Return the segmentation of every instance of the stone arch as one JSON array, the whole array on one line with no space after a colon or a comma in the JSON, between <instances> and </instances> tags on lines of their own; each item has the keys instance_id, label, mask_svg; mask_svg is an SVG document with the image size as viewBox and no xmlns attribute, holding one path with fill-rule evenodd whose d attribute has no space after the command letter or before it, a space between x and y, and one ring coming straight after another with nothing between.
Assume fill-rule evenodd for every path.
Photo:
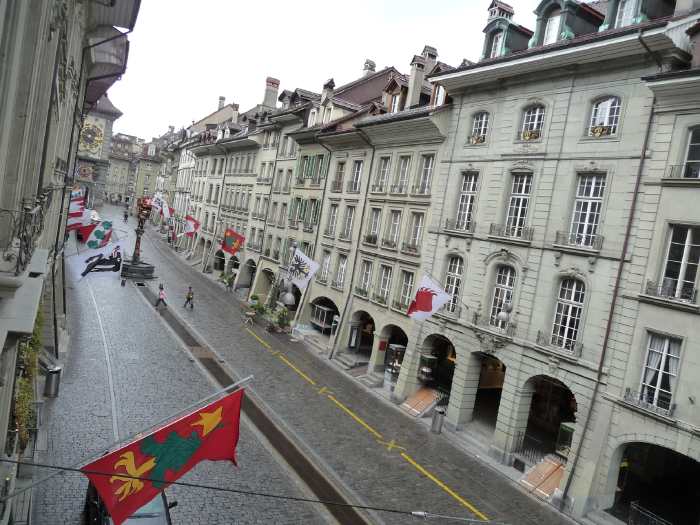
<instances>
[{"instance_id":1,"label":"stone arch","mask_svg":"<svg viewBox=\"0 0 700 525\"><path fill-rule=\"evenodd\" d=\"M424 338L421 345L422 351L420 358L418 373L418 379L426 386L434 389L440 392L441 399L439 404L448 405L457 358L455 346L449 338L442 334L433 333Z\"/></svg>"},{"instance_id":2,"label":"stone arch","mask_svg":"<svg viewBox=\"0 0 700 525\"><path fill-rule=\"evenodd\" d=\"M232 255L228 260L226 264L226 270L225 270L227 274L233 274L238 271L240 266L240 262L237 256L236 255Z\"/></svg>"},{"instance_id":3,"label":"stone arch","mask_svg":"<svg viewBox=\"0 0 700 525\"><path fill-rule=\"evenodd\" d=\"M318 331L325 335L332 335L337 328L337 321L339 317L339 309L333 300L325 296L318 296L309 302L308 307L308 312L310 324Z\"/></svg>"},{"instance_id":4,"label":"stone arch","mask_svg":"<svg viewBox=\"0 0 700 525\"><path fill-rule=\"evenodd\" d=\"M348 345L348 350L367 358L365 362L371 354L374 342L376 327L375 319L365 310L357 310L351 315Z\"/></svg>"},{"instance_id":5,"label":"stone arch","mask_svg":"<svg viewBox=\"0 0 700 525\"><path fill-rule=\"evenodd\" d=\"M226 261L224 252L220 249L215 252L213 260L213 267L214 271L223 272L225 271Z\"/></svg>"}]
</instances>

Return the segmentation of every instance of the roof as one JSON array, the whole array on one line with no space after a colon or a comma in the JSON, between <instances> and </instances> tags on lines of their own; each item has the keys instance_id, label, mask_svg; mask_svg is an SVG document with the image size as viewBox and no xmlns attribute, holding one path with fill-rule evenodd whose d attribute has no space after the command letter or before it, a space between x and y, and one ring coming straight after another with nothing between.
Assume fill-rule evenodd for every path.
<instances>
[{"instance_id":1,"label":"roof","mask_svg":"<svg viewBox=\"0 0 700 525\"><path fill-rule=\"evenodd\" d=\"M698 21L698 22L689 28L686 32L689 36L693 36L699 32L700 32L700 21Z\"/></svg>"},{"instance_id":2,"label":"roof","mask_svg":"<svg viewBox=\"0 0 700 525\"><path fill-rule=\"evenodd\" d=\"M404 120L427 115L434 111L437 108L430 106L422 106L417 108L407 109L399 112L387 113L380 115L370 116L361 120L355 125L358 127Z\"/></svg>"},{"instance_id":3,"label":"roof","mask_svg":"<svg viewBox=\"0 0 700 525\"><path fill-rule=\"evenodd\" d=\"M107 115L111 115L116 117L114 118L119 118L123 114L120 110L115 107L106 94L104 94L97 102L93 108L91 112L98 112Z\"/></svg>"},{"instance_id":4,"label":"roof","mask_svg":"<svg viewBox=\"0 0 700 525\"><path fill-rule=\"evenodd\" d=\"M378 72L368 75L359 78L335 89L334 95L334 99L337 97L348 102L363 105L380 97L383 90L391 76L401 74L393 67L386 67Z\"/></svg>"},{"instance_id":5,"label":"roof","mask_svg":"<svg viewBox=\"0 0 700 525\"><path fill-rule=\"evenodd\" d=\"M690 69L666 72L648 76L642 77L642 81L650 82L686 78L690 78L700 76L700 67Z\"/></svg>"}]
</instances>

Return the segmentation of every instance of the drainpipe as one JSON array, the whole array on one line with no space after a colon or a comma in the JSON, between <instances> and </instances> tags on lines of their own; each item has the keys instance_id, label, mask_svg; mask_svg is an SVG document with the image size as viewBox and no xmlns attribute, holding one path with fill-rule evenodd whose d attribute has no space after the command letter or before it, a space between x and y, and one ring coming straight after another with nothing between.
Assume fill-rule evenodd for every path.
<instances>
[{"instance_id":1,"label":"drainpipe","mask_svg":"<svg viewBox=\"0 0 700 525\"><path fill-rule=\"evenodd\" d=\"M634 217L639 197L639 192L651 129L656 99L653 97L644 140L640 156L640 163L637 171L632 201L621 252L620 263L618 267L607 320L600 358L596 374L596 380L593 391L590 406L583 427L580 440L562 496L559 506L561 512L563 511L579 460L582 448L589 429L595 402L598 395L613 322L626 256L630 240Z\"/></svg>"},{"instance_id":2,"label":"drainpipe","mask_svg":"<svg viewBox=\"0 0 700 525\"><path fill-rule=\"evenodd\" d=\"M363 207L360 224L360 237L362 234L362 230L364 223L366 211L368 207L367 202L373 169L373 165L376 151L376 148L363 130L357 129L358 133L372 150L372 153L363 203ZM359 255L359 241L353 258L353 273L349 285L349 289L347 297L336 331L338 331L343 324L353 293L354 278L357 270L356 265ZM337 335L327 359L331 360L335 352L338 341Z\"/></svg>"}]
</instances>

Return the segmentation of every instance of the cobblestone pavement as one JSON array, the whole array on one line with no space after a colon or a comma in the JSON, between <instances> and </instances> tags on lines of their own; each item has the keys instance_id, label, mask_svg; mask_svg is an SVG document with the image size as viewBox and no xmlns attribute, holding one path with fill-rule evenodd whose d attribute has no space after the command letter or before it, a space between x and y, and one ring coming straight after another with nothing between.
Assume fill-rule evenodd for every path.
<instances>
[{"instance_id":1,"label":"cobblestone pavement","mask_svg":"<svg viewBox=\"0 0 700 525\"><path fill-rule=\"evenodd\" d=\"M214 392L216 388L189 359L179 342L165 326L154 310L132 284L121 287L118 275L111 273L93 273L78 282L88 252L67 258L71 345L58 398L46 402L45 420L48 428L48 451L43 459L55 464L73 465L96 453L102 453L114 440L114 422L122 439ZM312 504L240 495L181 487L167 489L168 497L179 502L172 512L173 524L326 523L325 514ZM183 480L232 488L300 497L309 496L294 481L285 465L280 464L244 420L238 449L239 467L223 462L204 462L193 469ZM67 472L37 487L34 493L34 523L52 525L80 523L79 518L83 506L87 481L79 474ZM112 376L116 419L113 413L108 377L108 357ZM133 246L133 241L121 238L122 247ZM120 219L115 228L125 229ZM105 348L100 321L104 330Z\"/></svg>"},{"instance_id":2,"label":"cobblestone pavement","mask_svg":"<svg viewBox=\"0 0 700 525\"><path fill-rule=\"evenodd\" d=\"M311 352L302 345L289 342L287 338L273 337L256 327L257 335L269 344L268 349L242 326L240 304L235 297L209 278L194 270L168 247L153 230L145 235L144 258L157 266L158 281L163 282L181 317L241 376L253 374L255 378L251 387L264 401L272 412L312 451L317 460L344 482L345 487L363 504L410 511L421 510L466 518L482 517L514 525L551 525L570 522L550 507L527 496L509 480L498 474L476 458L455 447L445 437L429 433L425 426L376 398L354 380ZM373 515L376 521L393 524L418 522L417 518L379 512ZM183 298L188 285L194 286L195 310L183 311L175 298ZM461 505L455 495L464 501Z\"/></svg>"}]
</instances>

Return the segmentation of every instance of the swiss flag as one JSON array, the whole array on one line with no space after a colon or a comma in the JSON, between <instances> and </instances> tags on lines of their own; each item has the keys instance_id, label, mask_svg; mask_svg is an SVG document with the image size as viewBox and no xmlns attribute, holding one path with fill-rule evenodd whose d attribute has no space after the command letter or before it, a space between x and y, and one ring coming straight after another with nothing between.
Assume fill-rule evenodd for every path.
<instances>
[{"instance_id":1,"label":"swiss flag","mask_svg":"<svg viewBox=\"0 0 700 525\"><path fill-rule=\"evenodd\" d=\"M429 318L451 299L451 295L446 292L439 284L426 275L424 275L421 280L416 293L415 297L408 308L407 315L412 318L418 320L423 320Z\"/></svg>"}]
</instances>

